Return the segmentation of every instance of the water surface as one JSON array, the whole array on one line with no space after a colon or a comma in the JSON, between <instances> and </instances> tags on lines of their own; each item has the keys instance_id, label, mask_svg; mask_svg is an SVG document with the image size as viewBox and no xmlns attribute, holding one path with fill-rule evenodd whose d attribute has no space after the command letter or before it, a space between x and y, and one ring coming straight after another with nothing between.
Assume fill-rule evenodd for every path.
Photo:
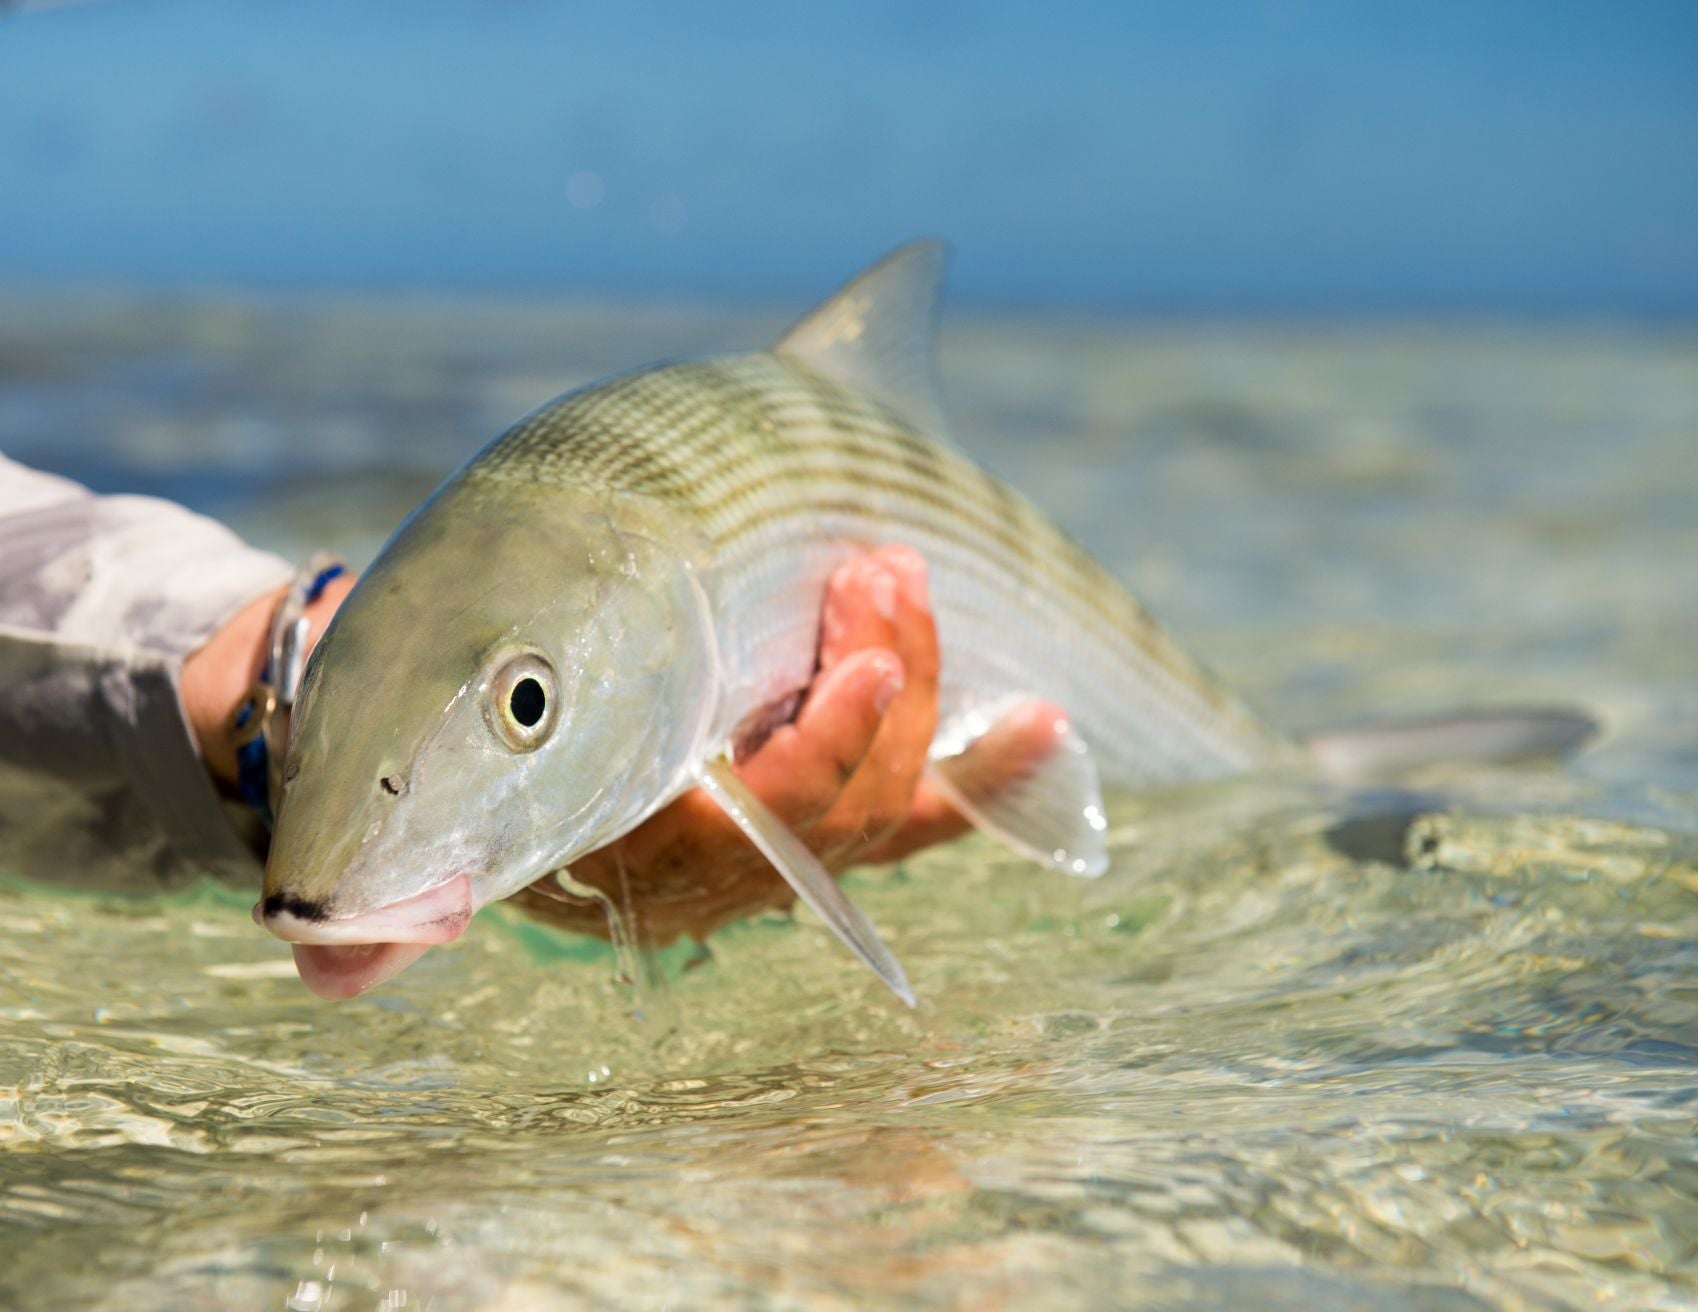
<instances>
[{"instance_id":1,"label":"water surface","mask_svg":"<svg viewBox=\"0 0 1698 1312\"><path fill-rule=\"evenodd\" d=\"M761 917L717 936L705 964L673 952L635 989L610 951L498 912L367 999L337 1007L305 994L286 954L246 919L252 894L204 886L141 902L5 881L0 896L0 1305L30 1308L1072 1307L1687 1308L1698 1283L1698 338L1622 329L1170 326L1026 320L964 323L948 336L945 365L964 443L1059 514L1232 683L1287 725L1507 699L1579 700L1608 721L1601 744L1564 771L1442 770L1355 794L1292 778L1181 789L1117 806L1113 869L1097 882L1047 875L977 839L853 882L923 999L908 1013L808 918ZM189 500L293 555L325 542L363 557L431 482L504 423L568 383L653 356L761 341L776 319L610 307L248 304L13 297L0 304L0 444L107 489L145 489Z\"/></svg>"}]
</instances>

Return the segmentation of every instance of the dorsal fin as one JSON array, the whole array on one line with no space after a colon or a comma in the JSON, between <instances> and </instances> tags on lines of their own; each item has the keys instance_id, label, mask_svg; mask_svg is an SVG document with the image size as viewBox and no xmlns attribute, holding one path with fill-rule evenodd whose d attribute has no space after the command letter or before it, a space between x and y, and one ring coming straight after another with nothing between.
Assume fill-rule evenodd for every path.
<instances>
[{"instance_id":1,"label":"dorsal fin","mask_svg":"<svg viewBox=\"0 0 1698 1312\"><path fill-rule=\"evenodd\" d=\"M841 384L874 397L920 431L940 437L946 429L936 378L934 348L943 276L949 259L949 246L937 239L924 239L903 245L858 275L788 331L773 348L775 353L792 359Z\"/></svg>"}]
</instances>

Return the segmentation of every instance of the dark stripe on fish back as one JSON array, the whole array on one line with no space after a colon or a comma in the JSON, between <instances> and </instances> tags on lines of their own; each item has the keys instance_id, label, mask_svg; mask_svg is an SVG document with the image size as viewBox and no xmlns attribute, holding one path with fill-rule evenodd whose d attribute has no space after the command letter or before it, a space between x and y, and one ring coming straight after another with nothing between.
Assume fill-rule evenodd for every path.
<instances>
[{"instance_id":1,"label":"dark stripe on fish back","mask_svg":"<svg viewBox=\"0 0 1698 1312\"><path fill-rule=\"evenodd\" d=\"M687 514L724 553L743 541L792 519L803 536L819 515L866 516L875 495L900 530L905 525L954 543L972 555L997 557L1014 584L1062 594L1074 619L1114 644L1131 644L1218 714L1254 722L1239 706L1088 553L1024 498L957 452L916 433L891 411L783 359L758 355L650 367L567 395L534 413L489 445L468 470L468 476L548 482L651 498Z\"/></svg>"}]
</instances>

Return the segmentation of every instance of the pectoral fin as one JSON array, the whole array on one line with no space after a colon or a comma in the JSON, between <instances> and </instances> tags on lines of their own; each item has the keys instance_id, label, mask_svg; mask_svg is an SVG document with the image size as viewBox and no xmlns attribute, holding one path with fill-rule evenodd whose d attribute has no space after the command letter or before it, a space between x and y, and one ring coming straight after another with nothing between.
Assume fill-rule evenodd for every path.
<instances>
[{"instance_id":1,"label":"pectoral fin","mask_svg":"<svg viewBox=\"0 0 1698 1312\"><path fill-rule=\"evenodd\" d=\"M911 1008L917 1002L903 971L868 920L853 906L815 855L760 802L722 758L699 765L696 771L697 782L777 869L785 880L826 925Z\"/></svg>"},{"instance_id":2,"label":"pectoral fin","mask_svg":"<svg viewBox=\"0 0 1698 1312\"><path fill-rule=\"evenodd\" d=\"M1096 762L1083 738L1063 716L1054 720L1054 747L1011 778L999 729L1033 702L1022 698L1009 701L990 713L970 716L940 732L930 768L932 779L951 803L979 828L1021 854L1068 873L1095 877L1107 870L1106 823Z\"/></svg>"}]
</instances>

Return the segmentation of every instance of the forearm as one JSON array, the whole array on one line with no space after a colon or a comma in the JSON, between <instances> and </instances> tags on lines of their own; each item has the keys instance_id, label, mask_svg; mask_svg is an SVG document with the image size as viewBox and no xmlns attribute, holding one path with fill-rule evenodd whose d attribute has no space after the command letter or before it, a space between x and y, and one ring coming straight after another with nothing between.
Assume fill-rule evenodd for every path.
<instances>
[{"instance_id":1,"label":"forearm","mask_svg":"<svg viewBox=\"0 0 1698 1312\"><path fill-rule=\"evenodd\" d=\"M0 457L0 865L29 875L97 884L174 879L207 870L228 876L246 857L210 786L196 730L211 737L214 695L194 698L199 724L178 685L185 665L233 619L261 609L289 575L285 561L248 547L224 527L167 502L137 497L95 497L74 483L30 471Z\"/></svg>"}]
</instances>

